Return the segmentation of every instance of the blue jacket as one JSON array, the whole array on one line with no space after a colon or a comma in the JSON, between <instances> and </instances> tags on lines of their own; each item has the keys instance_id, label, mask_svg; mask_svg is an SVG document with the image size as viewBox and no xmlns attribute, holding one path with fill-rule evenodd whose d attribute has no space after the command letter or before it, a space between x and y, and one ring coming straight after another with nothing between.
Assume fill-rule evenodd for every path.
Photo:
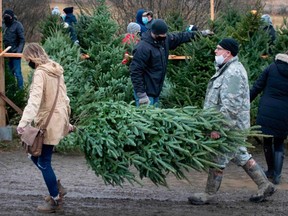
<instances>
[{"instance_id":1,"label":"blue jacket","mask_svg":"<svg viewBox=\"0 0 288 216\"><path fill-rule=\"evenodd\" d=\"M151 31L146 31L142 36L141 40L135 47L133 51L133 57L132 61L130 65L130 73L135 93L145 93L149 96L154 97L158 97L160 94L163 86L164 80L166 73L169 53L169 49L170 50L176 49L178 45L191 41L191 39L194 39L194 33L190 32L186 32L174 33L167 34L167 37L165 41L159 42L155 41L151 35Z\"/></svg>"},{"instance_id":2,"label":"blue jacket","mask_svg":"<svg viewBox=\"0 0 288 216\"><path fill-rule=\"evenodd\" d=\"M140 25L141 29L140 35L143 35L141 34L147 31L147 27L146 29L145 25L142 20L142 16L145 11L144 9L140 9L137 11L136 18L136 23L138 23Z\"/></svg>"},{"instance_id":3,"label":"blue jacket","mask_svg":"<svg viewBox=\"0 0 288 216\"><path fill-rule=\"evenodd\" d=\"M261 125L261 129L264 134L272 135L276 137L286 138L288 134L288 54L277 54L275 60L275 62L268 66L262 73L251 89L250 94L250 100L253 101L257 95L263 92L259 104L257 117L256 124Z\"/></svg>"},{"instance_id":4,"label":"blue jacket","mask_svg":"<svg viewBox=\"0 0 288 216\"><path fill-rule=\"evenodd\" d=\"M78 40L77 37L77 33L76 33L74 25L77 24L77 20L74 14L70 13L68 13L65 17L64 22L67 22L69 25L69 32L71 40L74 42L77 40Z\"/></svg>"}]
</instances>

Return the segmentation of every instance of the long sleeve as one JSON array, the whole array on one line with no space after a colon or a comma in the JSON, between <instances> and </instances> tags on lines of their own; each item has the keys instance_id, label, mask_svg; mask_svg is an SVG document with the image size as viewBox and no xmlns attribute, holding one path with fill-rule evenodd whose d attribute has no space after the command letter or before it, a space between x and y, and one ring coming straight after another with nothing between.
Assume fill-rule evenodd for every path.
<instances>
[{"instance_id":1,"label":"long sleeve","mask_svg":"<svg viewBox=\"0 0 288 216\"><path fill-rule=\"evenodd\" d=\"M25 108L21 119L19 123L18 127L24 127L31 123L35 118L39 110L41 104L43 93L44 80L42 74L41 76L41 72L37 72L37 69L34 73L33 82L31 86L28 102Z\"/></svg>"},{"instance_id":2,"label":"long sleeve","mask_svg":"<svg viewBox=\"0 0 288 216\"><path fill-rule=\"evenodd\" d=\"M130 65L130 73L131 79L134 89L136 93L142 93L146 92L145 89L144 74L147 69L147 63L150 57L150 53L149 49L145 49L144 45L143 44L137 47L137 45L133 52L133 59Z\"/></svg>"},{"instance_id":3,"label":"long sleeve","mask_svg":"<svg viewBox=\"0 0 288 216\"><path fill-rule=\"evenodd\" d=\"M220 111L223 114L230 124L229 126L232 128L235 128L239 119L239 114L241 110L246 98L248 98L248 94L246 89L245 80L241 74L242 73L235 73L224 77L223 82L220 93L221 106Z\"/></svg>"},{"instance_id":4,"label":"long sleeve","mask_svg":"<svg viewBox=\"0 0 288 216\"><path fill-rule=\"evenodd\" d=\"M22 53L23 49L24 49L25 41L24 30L23 25L19 22L18 21L17 34L18 43L17 46L17 53Z\"/></svg>"},{"instance_id":5,"label":"long sleeve","mask_svg":"<svg viewBox=\"0 0 288 216\"><path fill-rule=\"evenodd\" d=\"M259 94L263 91L266 85L267 79L269 72L269 70L270 66L266 68L259 77L254 84L250 91L250 101L252 102L257 96Z\"/></svg>"},{"instance_id":6,"label":"long sleeve","mask_svg":"<svg viewBox=\"0 0 288 216\"><path fill-rule=\"evenodd\" d=\"M177 48L180 44L189 42L195 38L195 33L193 32L181 32L177 33L172 33L168 35L169 41L168 40L169 46L169 50L172 50Z\"/></svg>"}]
</instances>

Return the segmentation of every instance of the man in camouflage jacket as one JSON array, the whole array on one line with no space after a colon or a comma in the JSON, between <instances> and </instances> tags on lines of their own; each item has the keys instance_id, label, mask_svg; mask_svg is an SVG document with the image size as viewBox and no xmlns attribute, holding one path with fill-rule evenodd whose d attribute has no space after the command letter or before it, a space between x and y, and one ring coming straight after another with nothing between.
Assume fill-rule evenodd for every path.
<instances>
[{"instance_id":1,"label":"man in camouflage jacket","mask_svg":"<svg viewBox=\"0 0 288 216\"><path fill-rule=\"evenodd\" d=\"M204 109L213 108L222 113L228 123L228 128L242 130L250 128L250 108L249 87L247 73L244 67L238 60L238 56L237 55L239 48L237 41L231 38L225 38L219 42L215 50L216 73L213 75L208 84L204 105ZM264 200L275 192L275 187L268 180L262 169L247 151L246 147L240 146L236 152L228 153L225 155L220 155L215 158L215 162L219 164L222 169L218 169L210 168L209 170L205 193L195 193L190 197L188 199L191 204L201 205L209 203L214 197L220 186L222 179L224 169L231 159L236 165L237 165L242 167L251 178L258 185L258 190L256 194L251 196L250 201L255 202L260 202ZM211 139L217 139L222 135L216 131L212 131L210 135Z\"/></svg>"}]
</instances>

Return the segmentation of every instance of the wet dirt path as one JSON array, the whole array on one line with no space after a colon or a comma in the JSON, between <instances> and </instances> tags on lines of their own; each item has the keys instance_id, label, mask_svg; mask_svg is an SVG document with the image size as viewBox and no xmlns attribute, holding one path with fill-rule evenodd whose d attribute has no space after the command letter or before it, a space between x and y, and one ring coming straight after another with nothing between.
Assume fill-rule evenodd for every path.
<instances>
[{"instance_id":1,"label":"wet dirt path","mask_svg":"<svg viewBox=\"0 0 288 216\"><path fill-rule=\"evenodd\" d=\"M125 184L122 188L105 185L101 178L96 176L93 171L89 169L83 155L62 155L57 153L53 155L53 165L56 174L68 191L65 201L65 210L64 215L118 215L134 216L155 215L181 215L221 216L225 215L258 216L266 215L281 216L288 215L288 166L284 163L283 176L283 183L277 187L278 189L277 193L267 201L259 204L251 203L248 200L251 194L256 192L257 188L244 171L240 168L231 163L227 168L224 174L224 179L217 197L214 202L209 205L203 206L192 206L187 201L187 197L193 192L200 192L204 190L207 175L192 170L188 174L191 184L183 180L178 180L172 175L168 177L169 189L162 187L157 187L147 179L142 180L144 186ZM47 194L47 190L42 178L41 174L21 150L17 150L12 152L0 152L0 215L42 215L35 211L36 206L43 203L43 197ZM260 165L265 166L262 153L254 153L254 157L259 161Z\"/></svg>"}]
</instances>

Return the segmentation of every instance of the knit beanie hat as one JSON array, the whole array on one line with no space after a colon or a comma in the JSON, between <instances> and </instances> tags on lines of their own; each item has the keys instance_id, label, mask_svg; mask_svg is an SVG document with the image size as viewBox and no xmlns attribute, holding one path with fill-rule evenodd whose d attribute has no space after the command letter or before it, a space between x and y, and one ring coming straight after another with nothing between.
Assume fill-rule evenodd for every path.
<instances>
[{"instance_id":1,"label":"knit beanie hat","mask_svg":"<svg viewBox=\"0 0 288 216\"><path fill-rule=\"evenodd\" d=\"M134 22L130 22L127 27L127 33L133 34L137 33L141 31L141 28L139 24Z\"/></svg>"},{"instance_id":2,"label":"knit beanie hat","mask_svg":"<svg viewBox=\"0 0 288 216\"><path fill-rule=\"evenodd\" d=\"M3 15L7 14L11 16L13 19L14 17L14 12L10 9L6 9L3 14Z\"/></svg>"},{"instance_id":3,"label":"knit beanie hat","mask_svg":"<svg viewBox=\"0 0 288 216\"><path fill-rule=\"evenodd\" d=\"M62 10L66 13L64 14L67 14L73 13L73 7L67 7Z\"/></svg>"},{"instance_id":4,"label":"knit beanie hat","mask_svg":"<svg viewBox=\"0 0 288 216\"><path fill-rule=\"evenodd\" d=\"M151 32L156 35L165 34L166 34L168 30L168 26L167 25L163 19L157 19L153 21L151 28Z\"/></svg>"},{"instance_id":5,"label":"knit beanie hat","mask_svg":"<svg viewBox=\"0 0 288 216\"><path fill-rule=\"evenodd\" d=\"M233 56L236 56L238 54L239 48L238 42L235 39L231 38L224 38L226 39L222 39L219 43L220 46L226 50L230 51Z\"/></svg>"}]
</instances>

